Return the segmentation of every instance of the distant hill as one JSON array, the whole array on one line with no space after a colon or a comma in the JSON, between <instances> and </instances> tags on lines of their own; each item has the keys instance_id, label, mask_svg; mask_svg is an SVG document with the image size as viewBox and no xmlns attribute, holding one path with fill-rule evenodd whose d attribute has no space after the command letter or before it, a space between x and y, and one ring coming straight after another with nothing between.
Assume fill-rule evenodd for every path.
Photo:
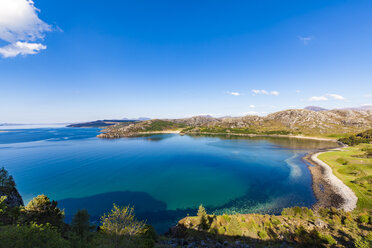
<instances>
[{"instance_id":1,"label":"distant hill","mask_svg":"<svg viewBox=\"0 0 372 248\"><path fill-rule=\"evenodd\" d=\"M140 121L138 120L98 120L96 121L88 122L71 124L66 127L104 127L112 126L118 124L128 125Z\"/></svg>"},{"instance_id":2,"label":"distant hill","mask_svg":"<svg viewBox=\"0 0 372 248\"><path fill-rule=\"evenodd\" d=\"M326 109L321 107L315 106L308 106L303 109L314 111L324 111L328 109Z\"/></svg>"},{"instance_id":3,"label":"distant hill","mask_svg":"<svg viewBox=\"0 0 372 248\"><path fill-rule=\"evenodd\" d=\"M100 137L116 138L136 135L136 133L142 133L148 130L154 131L153 126L161 126L162 131L178 128L184 133L214 133L249 134L296 134L319 136L324 136L334 134L344 134L361 132L372 128L372 110L330 110L316 111L304 109L292 109L277 112L265 116L249 115L242 117L235 117L215 118L207 116L197 116L189 118L145 121L128 125L119 124L112 127L108 127Z\"/></svg>"}]
</instances>

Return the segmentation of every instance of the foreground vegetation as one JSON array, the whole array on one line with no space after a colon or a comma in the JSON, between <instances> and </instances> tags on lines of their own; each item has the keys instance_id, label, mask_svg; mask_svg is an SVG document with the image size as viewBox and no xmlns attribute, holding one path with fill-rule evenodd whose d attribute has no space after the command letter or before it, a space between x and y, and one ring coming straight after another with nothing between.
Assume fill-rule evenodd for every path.
<instances>
[{"instance_id":1,"label":"foreground vegetation","mask_svg":"<svg viewBox=\"0 0 372 248\"><path fill-rule=\"evenodd\" d=\"M372 247L372 217L369 212L353 213L347 213L341 210L331 209L320 209L316 212L306 208L297 207L284 209L280 216L253 214L222 215L218 216L212 215L208 215L202 205L199 209L198 216L187 217L179 221L178 226L172 231L175 237L186 239L212 240L215 244L227 241L231 244L252 244L258 247L281 247L285 244L296 247Z\"/></svg>"},{"instance_id":2,"label":"foreground vegetation","mask_svg":"<svg viewBox=\"0 0 372 248\"><path fill-rule=\"evenodd\" d=\"M0 248L87 248L107 248L132 247L147 248L154 247L157 239L157 236L153 228L144 222L136 220L134 213L134 209L130 207L119 207L114 205L112 211L101 217L101 225L96 227L92 225L89 221L90 216L86 210L79 210L75 215L71 224L64 223L64 212L58 208L56 201L51 201L46 195L40 195L31 200L26 206L14 206L6 199L15 197L9 193L15 191L15 183L12 177L10 177L3 167L0 172Z\"/></svg>"},{"instance_id":3,"label":"foreground vegetation","mask_svg":"<svg viewBox=\"0 0 372 248\"><path fill-rule=\"evenodd\" d=\"M341 150L333 151L321 154L318 158L325 162L332 168L334 175L341 179L346 185L352 189L358 198L357 207L360 211L372 209L372 144L360 144L356 146L344 148Z\"/></svg>"},{"instance_id":4,"label":"foreground vegetation","mask_svg":"<svg viewBox=\"0 0 372 248\"><path fill-rule=\"evenodd\" d=\"M345 144L352 146L357 145L363 143L372 143L372 129L353 135L350 135L346 137L340 138L339 141ZM369 153L372 154L372 152Z\"/></svg>"}]
</instances>

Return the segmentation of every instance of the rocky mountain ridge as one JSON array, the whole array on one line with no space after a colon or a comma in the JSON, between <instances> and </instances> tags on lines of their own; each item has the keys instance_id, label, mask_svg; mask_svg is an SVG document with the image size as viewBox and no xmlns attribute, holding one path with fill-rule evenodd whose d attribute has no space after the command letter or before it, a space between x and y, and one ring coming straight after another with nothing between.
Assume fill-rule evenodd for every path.
<instances>
[{"instance_id":1,"label":"rocky mountain ridge","mask_svg":"<svg viewBox=\"0 0 372 248\"><path fill-rule=\"evenodd\" d=\"M105 138L115 138L133 136L137 133L162 131L171 130L178 130L185 133L203 133L207 132L212 133L240 133L238 132L257 134L275 133L311 135L327 135L334 134L355 133L372 128L372 110L361 110L343 109L333 110L315 111L303 109L291 109L272 113L266 116L249 115L241 117L232 117L216 118L208 116L196 116L188 118L159 120L150 120L123 126L120 124L104 129L102 134L98 137Z\"/></svg>"}]
</instances>

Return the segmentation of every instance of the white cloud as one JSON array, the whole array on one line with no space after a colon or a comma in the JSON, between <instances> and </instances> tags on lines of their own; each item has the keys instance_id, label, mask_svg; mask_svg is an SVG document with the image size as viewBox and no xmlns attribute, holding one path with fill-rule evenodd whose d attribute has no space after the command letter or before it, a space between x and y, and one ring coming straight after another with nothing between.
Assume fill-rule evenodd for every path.
<instances>
[{"instance_id":1,"label":"white cloud","mask_svg":"<svg viewBox=\"0 0 372 248\"><path fill-rule=\"evenodd\" d=\"M302 41L304 45L308 45L311 40L313 40L313 38L311 37L305 37L299 36L301 37L298 37L300 41Z\"/></svg>"},{"instance_id":2,"label":"white cloud","mask_svg":"<svg viewBox=\"0 0 372 248\"><path fill-rule=\"evenodd\" d=\"M35 54L42 50L47 47L34 41L43 40L46 31L51 31L51 26L39 19L38 14L39 10L34 6L34 2L31 0L0 0L0 40L10 43L0 48L0 54L4 57L13 57L22 54Z\"/></svg>"},{"instance_id":3,"label":"white cloud","mask_svg":"<svg viewBox=\"0 0 372 248\"><path fill-rule=\"evenodd\" d=\"M301 91L300 90L296 90L296 93L300 93Z\"/></svg>"},{"instance_id":4,"label":"white cloud","mask_svg":"<svg viewBox=\"0 0 372 248\"><path fill-rule=\"evenodd\" d=\"M372 96L372 94L366 94L365 97L367 98L371 98Z\"/></svg>"},{"instance_id":5,"label":"white cloud","mask_svg":"<svg viewBox=\"0 0 372 248\"><path fill-rule=\"evenodd\" d=\"M310 101L326 101L329 99L327 97L323 96L313 96L308 99Z\"/></svg>"},{"instance_id":6,"label":"white cloud","mask_svg":"<svg viewBox=\"0 0 372 248\"><path fill-rule=\"evenodd\" d=\"M333 100L347 100L342 96L337 94L333 94L327 93L329 94L326 94L322 96L313 96L308 99L308 101L328 101L330 96Z\"/></svg>"},{"instance_id":7,"label":"white cloud","mask_svg":"<svg viewBox=\"0 0 372 248\"><path fill-rule=\"evenodd\" d=\"M2 47L0 47L0 54L5 58L18 56L17 55L37 54L40 51L46 49L46 46L39 43L34 43L22 42L18 41L18 42Z\"/></svg>"},{"instance_id":8,"label":"white cloud","mask_svg":"<svg viewBox=\"0 0 372 248\"><path fill-rule=\"evenodd\" d=\"M336 100L345 100L345 98L343 96L335 94L328 94L326 95Z\"/></svg>"},{"instance_id":9,"label":"white cloud","mask_svg":"<svg viewBox=\"0 0 372 248\"><path fill-rule=\"evenodd\" d=\"M271 95L275 95L275 96L279 95L279 92L275 91L271 91L270 93Z\"/></svg>"},{"instance_id":10,"label":"white cloud","mask_svg":"<svg viewBox=\"0 0 372 248\"><path fill-rule=\"evenodd\" d=\"M279 93L278 91L271 91L269 92L265 90L261 90L253 89L252 91L253 95L272 95L276 96L280 94Z\"/></svg>"},{"instance_id":11,"label":"white cloud","mask_svg":"<svg viewBox=\"0 0 372 248\"><path fill-rule=\"evenodd\" d=\"M248 106L251 108L255 108L255 105L252 104Z\"/></svg>"},{"instance_id":12,"label":"white cloud","mask_svg":"<svg viewBox=\"0 0 372 248\"><path fill-rule=\"evenodd\" d=\"M228 92L228 94L235 96L239 96L242 94L238 92Z\"/></svg>"}]
</instances>

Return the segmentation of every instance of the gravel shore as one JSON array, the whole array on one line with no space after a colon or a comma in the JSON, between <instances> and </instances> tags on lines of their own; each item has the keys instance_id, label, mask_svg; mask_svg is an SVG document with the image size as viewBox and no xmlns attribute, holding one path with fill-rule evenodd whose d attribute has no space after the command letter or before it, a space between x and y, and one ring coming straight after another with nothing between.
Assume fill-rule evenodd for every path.
<instances>
[{"instance_id":1,"label":"gravel shore","mask_svg":"<svg viewBox=\"0 0 372 248\"><path fill-rule=\"evenodd\" d=\"M313 207L316 209L322 207L328 207L326 208L334 207L338 209L342 209L346 211L352 211L356 206L358 199L353 191L348 187L338 178L333 174L331 167L319 159L318 156L327 151L323 151L307 155L304 159L308 161L315 166L309 166L313 179L313 190L316 197L318 201Z\"/></svg>"}]
</instances>

